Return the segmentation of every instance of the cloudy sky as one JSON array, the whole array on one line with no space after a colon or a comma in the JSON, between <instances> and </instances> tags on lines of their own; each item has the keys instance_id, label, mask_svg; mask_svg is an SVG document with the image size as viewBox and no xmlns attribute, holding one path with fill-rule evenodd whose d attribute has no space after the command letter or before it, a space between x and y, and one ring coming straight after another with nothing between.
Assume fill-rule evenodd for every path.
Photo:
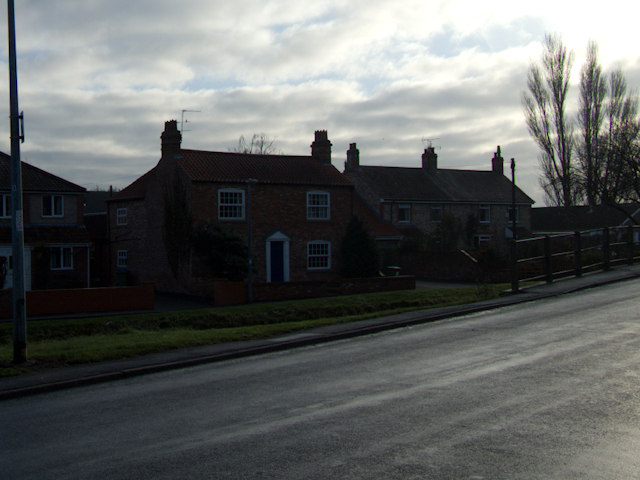
<instances>
[{"instance_id":1,"label":"cloudy sky","mask_svg":"<svg viewBox=\"0 0 640 480\"><path fill-rule=\"evenodd\" d=\"M569 48L575 51L574 86L590 39L600 44L600 59L605 69L621 66L631 87L640 87L640 53L637 48L638 7L627 1L585 2L539 0L535 2L450 0L444 1L300 0L16 0L16 18L20 109L25 111L26 141L21 148L23 160L88 188L123 187L155 165L160 155L160 136L166 119L184 120L183 147L227 151L235 146L240 135L263 133L275 139L277 148L285 154L308 154L314 130L326 129L333 144L333 164L342 171L348 144L356 141L363 165L420 166L420 156L430 138L437 149L440 168L488 169L495 147L500 144L507 163L514 156L517 163L517 183L542 206L544 201L538 185L538 153L526 130L520 101L529 62L539 60L545 33L559 33ZM0 37L5 74L0 89L7 115L0 127L0 150L10 152L6 24L3 20ZM0 12L6 20L6 1Z\"/></svg>"}]
</instances>

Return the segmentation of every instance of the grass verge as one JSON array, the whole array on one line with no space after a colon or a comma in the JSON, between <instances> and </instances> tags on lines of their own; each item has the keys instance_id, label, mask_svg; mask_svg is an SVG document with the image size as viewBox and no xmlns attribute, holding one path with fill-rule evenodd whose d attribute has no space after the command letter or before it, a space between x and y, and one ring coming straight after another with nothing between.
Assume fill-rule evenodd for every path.
<instances>
[{"instance_id":1,"label":"grass verge","mask_svg":"<svg viewBox=\"0 0 640 480\"><path fill-rule=\"evenodd\" d=\"M10 322L0 324L0 377L16 375L35 370L124 358L181 348L220 343L265 338L324 325L348 322L413 310L471 303L497 297L506 289L507 285L483 285L477 287L386 292L337 297L212 308L166 313L152 313L52 320L30 320L27 324L29 365L16 367L10 363L13 354Z\"/></svg>"}]
</instances>

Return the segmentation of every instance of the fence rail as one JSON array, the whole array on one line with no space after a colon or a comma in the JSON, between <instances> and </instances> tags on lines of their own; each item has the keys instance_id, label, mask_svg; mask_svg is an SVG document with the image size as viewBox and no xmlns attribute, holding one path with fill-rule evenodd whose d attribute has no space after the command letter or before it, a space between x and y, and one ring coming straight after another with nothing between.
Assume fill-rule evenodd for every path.
<instances>
[{"instance_id":1,"label":"fence rail","mask_svg":"<svg viewBox=\"0 0 640 480\"><path fill-rule=\"evenodd\" d=\"M580 276L585 273L600 270L607 270L613 266L623 264L631 265L640 258L640 224L618 227L607 227L564 234L547 235L518 240L513 243L511 264L512 278L512 291L518 291L520 282L543 280L550 283L557 279L572 276Z\"/></svg>"}]
</instances>

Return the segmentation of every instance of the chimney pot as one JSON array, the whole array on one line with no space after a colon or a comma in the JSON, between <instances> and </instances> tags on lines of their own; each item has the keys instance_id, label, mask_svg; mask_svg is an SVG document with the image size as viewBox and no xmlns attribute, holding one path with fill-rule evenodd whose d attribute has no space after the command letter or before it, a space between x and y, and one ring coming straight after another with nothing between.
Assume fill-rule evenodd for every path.
<instances>
[{"instance_id":1,"label":"chimney pot","mask_svg":"<svg viewBox=\"0 0 640 480\"><path fill-rule=\"evenodd\" d=\"M177 127L177 120L171 120L166 122L165 123L165 129L161 136L161 150L163 158L168 158L180 152L181 144L181 134Z\"/></svg>"},{"instance_id":2,"label":"chimney pot","mask_svg":"<svg viewBox=\"0 0 640 480\"><path fill-rule=\"evenodd\" d=\"M437 171L437 155L433 146L428 146L430 147L425 148L424 152L422 155L422 168L429 171L433 171L433 172Z\"/></svg>"},{"instance_id":3,"label":"chimney pot","mask_svg":"<svg viewBox=\"0 0 640 480\"><path fill-rule=\"evenodd\" d=\"M501 147L497 145L497 151L494 153L494 157L492 159L492 171L495 173L502 175L504 174L504 160L502 156L501 155Z\"/></svg>"},{"instance_id":4,"label":"chimney pot","mask_svg":"<svg viewBox=\"0 0 640 480\"><path fill-rule=\"evenodd\" d=\"M331 149L332 145L328 138L328 134L326 130L315 131L315 139L311 146L311 153L312 157L319 160L324 164L328 165L331 164Z\"/></svg>"},{"instance_id":5,"label":"chimney pot","mask_svg":"<svg viewBox=\"0 0 640 480\"><path fill-rule=\"evenodd\" d=\"M347 159L345 165L345 171L354 170L359 168L359 151L356 146L356 143L350 143L350 148L346 151Z\"/></svg>"}]
</instances>

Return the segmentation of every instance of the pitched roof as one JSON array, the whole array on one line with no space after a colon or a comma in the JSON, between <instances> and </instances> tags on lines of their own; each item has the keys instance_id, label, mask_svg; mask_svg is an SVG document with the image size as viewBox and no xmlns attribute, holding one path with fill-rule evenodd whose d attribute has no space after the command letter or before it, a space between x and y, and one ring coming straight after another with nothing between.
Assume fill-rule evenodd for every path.
<instances>
[{"instance_id":1,"label":"pitched roof","mask_svg":"<svg viewBox=\"0 0 640 480\"><path fill-rule=\"evenodd\" d=\"M49 192L72 193L83 193L86 189L27 163L21 161L22 179L22 187L24 192ZM0 152L0 190L10 190L10 156L4 153Z\"/></svg>"},{"instance_id":2,"label":"pitched roof","mask_svg":"<svg viewBox=\"0 0 640 480\"><path fill-rule=\"evenodd\" d=\"M234 183L243 182L249 179L256 179L259 183L331 186L350 186L351 182L347 179L333 166L324 164L310 156L298 156L254 154L206 151L181 149L175 161L181 166L192 181L201 182L223 182Z\"/></svg>"},{"instance_id":3,"label":"pitched roof","mask_svg":"<svg viewBox=\"0 0 640 480\"><path fill-rule=\"evenodd\" d=\"M147 184L149 180L155 173L157 167L154 167L123 189L113 195L113 196L106 200L107 202L123 200L136 200L143 199L145 196Z\"/></svg>"},{"instance_id":4,"label":"pitched roof","mask_svg":"<svg viewBox=\"0 0 640 480\"><path fill-rule=\"evenodd\" d=\"M583 231L615 226L622 226L634 222L629 219L630 215L640 222L640 202L613 206L607 205L563 207L550 207L532 208L531 213L532 231L545 233Z\"/></svg>"},{"instance_id":5,"label":"pitched roof","mask_svg":"<svg viewBox=\"0 0 640 480\"><path fill-rule=\"evenodd\" d=\"M485 171L442 169L431 171L421 168L366 166L361 166L356 169L347 171L347 176L357 183L362 180L384 200L443 203L511 203L511 181L503 175L490 171ZM516 186L516 202L520 204L532 204L535 202Z\"/></svg>"},{"instance_id":6,"label":"pitched roof","mask_svg":"<svg viewBox=\"0 0 640 480\"><path fill-rule=\"evenodd\" d=\"M351 182L332 165L326 165L310 156L295 156L206 151L181 149L179 154L173 156L173 160L179 165L193 182L230 183L243 183L250 179L256 179L259 183L279 185L307 185L320 187L327 186L352 186ZM108 201L144 199L147 183L156 174L158 165L112 197Z\"/></svg>"},{"instance_id":7,"label":"pitched roof","mask_svg":"<svg viewBox=\"0 0 640 480\"><path fill-rule=\"evenodd\" d=\"M390 222L382 220L366 203L357 193L354 196L354 214L360 218L369 229L371 234L377 239L399 239L402 237L402 233Z\"/></svg>"},{"instance_id":8,"label":"pitched roof","mask_svg":"<svg viewBox=\"0 0 640 480\"><path fill-rule=\"evenodd\" d=\"M25 226L24 231L24 242L28 244L39 243L86 244L90 242L89 234L84 225L40 225L36 226ZM7 226L0 226L0 243L7 243L11 242L11 229Z\"/></svg>"}]
</instances>

